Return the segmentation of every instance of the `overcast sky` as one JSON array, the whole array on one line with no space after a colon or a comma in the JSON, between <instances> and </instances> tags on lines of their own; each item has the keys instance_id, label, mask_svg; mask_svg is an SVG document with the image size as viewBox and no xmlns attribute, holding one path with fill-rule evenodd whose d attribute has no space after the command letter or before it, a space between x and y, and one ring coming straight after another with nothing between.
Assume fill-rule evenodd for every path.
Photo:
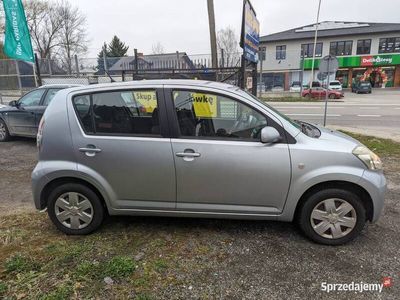
<instances>
[{"instance_id":1,"label":"overcast sky","mask_svg":"<svg viewBox=\"0 0 400 300\"><path fill-rule=\"evenodd\" d=\"M111 39L113 35L117 35L130 46L128 55L133 55L133 49L137 48L139 52L150 53L153 44L159 42L163 45L166 52L185 51L191 54L198 54L209 53L209 39L207 7L207 0L74 0L70 0L73 4L78 6L87 17L88 23L88 33L91 41L88 56L95 57L101 48L102 43ZM261 35L268 34L313 23L315 23L318 0L251 0L259 18ZM400 23L400 0L322 0L320 21L328 20ZM243 0L214 0L217 30L229 26L235 29L238 36L240 32Z\"/></svg>"}]
</instances>

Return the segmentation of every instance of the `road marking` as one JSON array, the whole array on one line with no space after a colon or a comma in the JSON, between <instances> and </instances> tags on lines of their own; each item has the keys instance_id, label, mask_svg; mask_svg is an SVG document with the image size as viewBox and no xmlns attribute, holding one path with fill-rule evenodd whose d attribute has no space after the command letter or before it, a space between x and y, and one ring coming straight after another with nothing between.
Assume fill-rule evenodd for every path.
<instances>
[{"instance_id":1,"label":"road marking","mask_svg":"<svg viewBox=\"0 0 400 300\"><path fill-rule=\"evenodd\" d=\"M381 115L356 115L359 117L381 117Z\"/></svg>"},{"instance_id":2,"label":"road marking","mask_svg":"<svg viewBox=\"0 0 400 300\"><path fill-rule=\"evenodd\" d=\"M321 107L319 106L281 106L279 107L277 106L274 108L279 109L304 109L302 108L309 109L307 108L316 109Z\"/></svg>"},{"instance_id":3,"label":"road marking","mask_svg":"<svg viewBox=\"0 0 400 300\"><path fill-rule=\"evenodd\" d=\"M314 114L304 113L300 113L298 114L285 114L288 116L324 116L324 114ZM338 114L329 114L326 116L331 117L339 117L342 115Z\"/></svg>"},{"instance_id":4,"label":"road marking","mask_svg":"<svg viewBox=\"0 0 400 300\"><path fill-rule=\"evenodd\" d=\"M379 107L361 107L361 109L379 109Z\"/></svg>"}]
</instances>

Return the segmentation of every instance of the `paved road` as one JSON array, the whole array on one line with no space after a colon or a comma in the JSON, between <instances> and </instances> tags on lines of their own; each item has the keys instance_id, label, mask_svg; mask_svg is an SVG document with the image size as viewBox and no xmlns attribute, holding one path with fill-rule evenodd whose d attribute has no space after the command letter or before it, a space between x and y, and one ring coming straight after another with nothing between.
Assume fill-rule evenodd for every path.
<instances>
[{"instance_id":1,"label":"paved road","mask_svg":"<svg viewBox=\"0 0 400 300\"><path fill-rule=\"evenodd\" d=\"M376 133L382 136L400 140L400 90L373 90L373 94L365 94L359 95L346 92L342 102L328 102L327 126L342 127L356 130L362 133L367 132ZM307 103L303 102L274 102L270 104L283 113L294 119L298 119L321 124L323 123L324 106L324 102L311 102Z\"/></svg>"}]
</instances>

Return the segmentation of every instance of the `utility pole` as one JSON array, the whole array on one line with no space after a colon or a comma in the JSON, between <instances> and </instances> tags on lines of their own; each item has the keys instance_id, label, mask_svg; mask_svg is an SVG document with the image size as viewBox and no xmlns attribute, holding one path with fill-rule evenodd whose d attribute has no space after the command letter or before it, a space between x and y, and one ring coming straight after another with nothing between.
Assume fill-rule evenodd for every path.
<instances>
[{"instance_id":1,"label":"utility pole","mask_svg":"<svg viewBox=\"0 0 400 300\"><path fill-rule=\"evenodd\" d=\"M214 0L207 0L208 12L209 23L210 37L211 50L212 62L212 68L218 68L217 47L216 37L215 24L214 4Z\"/></svg>"},{"instance_id":2,"label":"utility pole","mask_svg":"<svg viewBox=\"0 0 400 300\"><path fill-rule=\"evenodd\" d=\"M311 74L310 89L312 89L312 83L314 80L315 67L315 63L316 47L318 34L319 18L320 13L321 3L322 0L319 0L316 22L315 27L314 41L313 46L313 52L312 61Z\"/></svg>"}]
</instances>

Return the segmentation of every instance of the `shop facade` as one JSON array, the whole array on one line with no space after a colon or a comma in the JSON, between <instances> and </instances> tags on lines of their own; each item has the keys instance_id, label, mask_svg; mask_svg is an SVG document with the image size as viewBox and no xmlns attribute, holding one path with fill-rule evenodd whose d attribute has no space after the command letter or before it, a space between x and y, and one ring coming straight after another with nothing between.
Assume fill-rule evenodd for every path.
<instances>
[{"instance_id":1,"label":"shop facade","mask_svg":"<svg viewBox=\"0 0 400 300\"><path fill-rule=\"evenodd\" d=\"M370 81L372 88L400 87L400 54L388 54L384 55L377 55L355 56L338 57L339 69L336 74L335 79L340 81L345 88L350 88L353 82L358 81ZM312 64L312 59L304 59L304 68L305 72L311 72ZM316 59L314 63L315 68L317 71L321 59Z\"/></svg>"},{"instance_id":2,"label":"shop facade","mask_svg":"<svg viewBox=\"0 0 400 300\"><path fill-rule=\"evenodd\" d=\"M265 50L264 61L257 66L263 82L261 84L268 90L280 88L288 91L292 83L301 81L305 86L313 80L324 81L324 74L320 74L318 69L320 61L324 56L331 55L337 57L339 64L339 69L336 74L330 75L330 80L338 79L345 88L350 88L355 81L369 81L374 88L383 88L400 87L400 23L376 23L327 21L318 24L318 38L314 52L314 39L316 24L296 28L260 37L260 46ZM315 57L313 66L313 57Z\"/></svg>"}]
</instances>

